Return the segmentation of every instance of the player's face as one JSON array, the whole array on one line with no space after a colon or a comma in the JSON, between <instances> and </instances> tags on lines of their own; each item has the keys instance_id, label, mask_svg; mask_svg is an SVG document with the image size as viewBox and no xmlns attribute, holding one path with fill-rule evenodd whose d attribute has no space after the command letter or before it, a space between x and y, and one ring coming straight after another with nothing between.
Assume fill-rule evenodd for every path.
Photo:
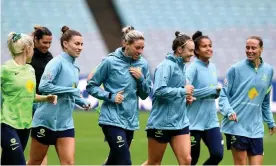
<instances>
[{"instance_id":1,"label":"player's face","mask_svg":"<svg viewBox=\"0 0 276 166\"><path fill-rule=\"evenodd\" d=\"M213 55L213 51L212 44L211 40L206 38L202 38L204 39L201 39L199 45L198 54L200 59L206 60L210 59Z\"/></svg>"},{"instance_id":2,"label":"player's face","mask_svg":"<svg viewBox=\"0 0 276 166\"><path fill-rule=\"evenodd\" d=\"M33 44L25 49L27 49L26 52L27 53L26 57L26 61L27 63L31 63L34 52L33 50L34 48L34 44L32 43Z\"/></svg>"},{"instance_id":3,"label":"player's face","mask_svg":"<svg viewBox=\"0 0 276 166\"><path fill-rule=\"evenodd\" d=\"M194 55L194 50L195 46L193 41L189 40L182 50L180 54L181 57L183 58L184 62L190 62L191 57Z\"/></svg>"},{"instance_id":4,"label":"player's face","mask_svg":"<svg viewBox=\"0 0 276 166\"><path fill-rule=\"evenodd\" d=\"M70 42L65 41L63 42L65 51L70 55L73 57L77 58L77 56L78 58L83 48L83 38L80 36L74 36L68 41Z\"/></svg>"},{"instance_id":5,"label":"player's face","mask_svg":"<svg viewBox=\"0 0 276 166\"><path fill-rule=\"evenodd\" d=\"M263 49L261 46L260 48L259 41L255 39L248 39L246 43L246 53L248 60L253 61L257 59L261 56L261 53Z\"/></svg>"},{"instance_id":6,"label":"player's face","mask_svg":"<svg viewBox=\"0 0 276 166\"><path fill-rule=\"evenodd\" d=\"M37 48L40 52L45 53L47 52L51 45L52 41L52 36L44 35L41 39L37 40L36 38L35 41L35 48Z\"/></svg>"},{"instance_id":7,"label":"player's face","mask_svg":"<svg viewBox=\"0 0 276 166\"><path fill-rule=\"evenodd\" d=\"M132 57L133 60L138 60L143 52L144 48L144 40L140 39L135 41L131 44L126 44L126 49L127 55Z\"/></svg>"}]
</instances>

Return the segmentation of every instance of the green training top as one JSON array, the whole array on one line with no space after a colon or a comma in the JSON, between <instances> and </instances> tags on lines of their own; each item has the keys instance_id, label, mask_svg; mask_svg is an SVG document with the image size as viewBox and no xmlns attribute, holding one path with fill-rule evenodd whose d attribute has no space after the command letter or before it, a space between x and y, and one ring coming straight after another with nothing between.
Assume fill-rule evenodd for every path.
<instances>
[{"instance_id":1,"label":"green training top","mask_svg":"<svg viewBox=\"0 0 276 166\"><path fill-rule=\"evenodd\" d=\"M35 91L36 83L34 70L32 66L27 64L25 65L19 65L13 60L8 60L5 64L1 66L1 74L0 72L1 80L1 123L4 123L14 128L19 129L25 129L31 127L32 117L32 109L35 96L36 92Z\"/></svg>"}]
</instances>

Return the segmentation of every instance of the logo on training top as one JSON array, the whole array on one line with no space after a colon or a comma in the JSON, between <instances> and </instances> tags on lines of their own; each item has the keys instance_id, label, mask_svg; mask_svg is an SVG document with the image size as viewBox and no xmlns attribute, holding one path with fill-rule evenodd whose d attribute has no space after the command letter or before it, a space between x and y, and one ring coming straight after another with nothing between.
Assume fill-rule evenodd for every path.
<instances>
[{"instance_id":1,"label":"logo on training top","mask_svg":"<svg viewBox=\"0 0 276 166\"><path fill-rule=\"evenodd\" d=\"M73 88L77 88L77 86L75 82L74 82L72 86Z\"/></svg>"},{"instance_id":2,"label":"logo on training top","mask_svg":"<svg viewBox=\"0 0 276 166\"><path fill-rule=\"evenodd\" d=\"M265 74L263 75L261 80L266 81L268 80L268 76Z\"/></svg>"},{"instance_id":3,"label":"logo on training top","mask_svg":"<svg viewBox=\"0 0 276 166\"><path fill-rule=\"evenodd\" d=\"M252 100L258 96L259 95L257 89L255 87L251 88L248 92L248 96L250 100Z\"/></svg>"},{"instance_id":4,"label":"logo on training top","mask_svg":"<svg viewBox=\"0 0 276 166\"><path fill-rule=\"evenodd\" d=\"M228 81L226 77L224 80L224 86L227 86L228 85Z\"/></svg>"},{"instance_id":5,"label":"logo on training top","mask_svg":"<svg viewBox=\"0 0 276 166\"><path fill-rule=\"evenodd\" d=\"M33 93L34 91L35 84L34 83L32 80L28 80L26 83L26 88L28 92Z\"/></svg>"},{"instance_id":6,"label":"logo on training top","mask_svg":"<svg viewBox=\"0 0 276 166\"><path fill-rule=\"evenodd\" d=\"M45 80L52 80L53 78L52 74L53 73L49 72L43 76L42 79Z\"/></svg>"}]
</instances>

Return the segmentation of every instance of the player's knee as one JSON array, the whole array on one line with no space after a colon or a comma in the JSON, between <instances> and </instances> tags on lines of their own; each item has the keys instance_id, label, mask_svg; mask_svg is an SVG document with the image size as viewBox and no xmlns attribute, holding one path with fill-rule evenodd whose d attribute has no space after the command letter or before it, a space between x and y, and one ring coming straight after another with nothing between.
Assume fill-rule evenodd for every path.
<instances>
[{"instance_id":1,"label":"player's knee","mask_svg":"<svg viewBox=\"0 0 276 166\"><path fill-rule=\"evenodd\" d=\"M181 165L191 165L192 157L190 155L186 155L186 156L181 157L179 163Z\"/></svg>"},{"instance_id":2,"label":"player's knee","mask_svg":"<svg viewBox=\"0 0 276 166\"><path fill-rule=\"evenodd\" d=\"M28 162L27 160L27 165L41 165L43 160L44 159L40 159L36 158L38 159L33 159L31 158Z\"/></svg>"},{"instance_id":3,"label":"player's knee","mask_svg":"<svg viewBox=\"0 0 276 166\"><path fill-rule=\"evenodd\" d=\"M65 160L61 160L61 165L74 165L75 163L74 159L69 159Z\"/></svg>"},{"instance_id":4,"label":"player's knee","mask_svg":"<svg viewBox=\"0 0 276 166\"><path fill-rule=\"evenodd\" d=\"M216 161L218 164L221 160L222 162L223 156L223 152L214 152L216 153L211 153L210 159L211 157L212 161Z\"/></svg>"},{"instance_id":5,"label":"player's knee","mask_svg":"<svg viewBox=\"0 0 276 166\"><path fill-rule=\"evenodd\" d=\"M186 165L190 165L191 163L192 158L191 157L189 154L188 157L187 155L184 159L184 163L185 161Z\"/></svg>"},{"instance_id":6,"label":"player's knee","mask_svg":"<svg viewBox=\"0 0 276 166\"><path fill-rule=\"evenodd\" d=\"M161 165L161 163L162 157L157 157L155 158L149 158L146 164L147 165Z\"/></svg>"}]
</instances>

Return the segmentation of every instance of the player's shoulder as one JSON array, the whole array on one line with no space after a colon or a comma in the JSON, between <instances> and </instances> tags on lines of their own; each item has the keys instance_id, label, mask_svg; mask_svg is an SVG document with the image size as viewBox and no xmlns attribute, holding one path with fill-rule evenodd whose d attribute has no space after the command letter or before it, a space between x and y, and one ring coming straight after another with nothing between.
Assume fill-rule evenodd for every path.
<instances>
[{"instance_id":1,"label":"player's shoulder","mask_svg":"<svg viewBox=\"0 0 276 166\"><path fill-rule=\"evenodd\" d=\"M242 61L237 62L232 65L231 67L234 68L240 68L246 65L247 61L246 63L246 60L242 60Z\"/></svg>"},{"instance_id":2,"label":"player's shoulder","mask_svg":"<svg viewBox=\"0 0 276 166\"><path fill-rule=\"evenodd\" d=\"M263 62L263 66L267 69L269 70L273 70L273 69L272 65L269 64L265 62Z\"/></svg>"},{"instance_id":3,"label":"player's shoulder","mask_svg":"<svg viewBox=\"0 0 276 166\"><path fill-rule=\"evenodd\" d=\"M195 69L196 69L198 65L198 62L197 64L194 60L193 62L189 63L186 65L185 66L187 70L190 69L188 70Z\"/></svg>"},{"instance_id":4,"label":"player's shoulder","mask_svg":"<svg viewBox=\"0 0 276 166\"><path fill-rule=\"evenodd\" d=\"M28 64L26 64L26 66L30 71L34 72L35 71L32 65Z\"/></svg>"},{"instance_id":5,"label":"player's shoulder","mask_svg":"<svg viewBox=\"0 0 276 166\"><path fill-rule=\"evenodd\" d=\"M55 57L49 61L47 65L45 66L47 66L59 67L63 62L63 58L61 56L57 56Z\"/></svg>"},{"instance_id":6,"label":"player's shoulder","mask_svg":"<svg viewBox=\"0 0 276 166\"><path fill-rule=\"evenodd\" d=\"M4 62L2 66L1 64L1 71L5 71L10 69L10 68L14 67L14 63L13 60L9 60L5 62Z\"/></svg>"}]
</instances>

